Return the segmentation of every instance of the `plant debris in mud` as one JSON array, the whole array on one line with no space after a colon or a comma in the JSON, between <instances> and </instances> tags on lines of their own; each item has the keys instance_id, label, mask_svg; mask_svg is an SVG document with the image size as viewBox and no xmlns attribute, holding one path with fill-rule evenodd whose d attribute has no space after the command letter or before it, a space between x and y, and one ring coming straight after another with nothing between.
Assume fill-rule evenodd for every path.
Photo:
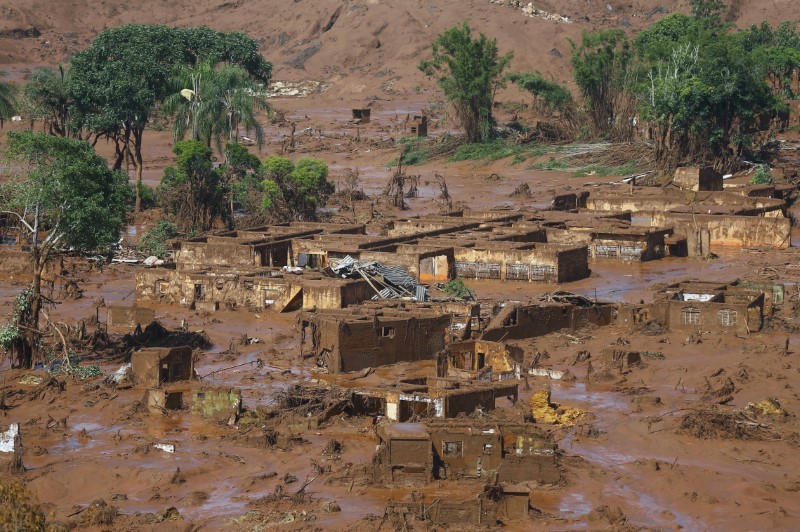
<instances>
[{"instance_id":1,"label":"plant debris in mud","mask_svg":"<svg viewBox=\"0 0 800 532\"><path fill-rule=\"evenodd\" d=\"M768 423L763 423L741 411L725 411L715 405L706 408L694 410L683 416L677 429L679 433L690 435L699 439L718 439L761 440L770 440L783 439L782 434Z\"/></svg>"}]
</instances>

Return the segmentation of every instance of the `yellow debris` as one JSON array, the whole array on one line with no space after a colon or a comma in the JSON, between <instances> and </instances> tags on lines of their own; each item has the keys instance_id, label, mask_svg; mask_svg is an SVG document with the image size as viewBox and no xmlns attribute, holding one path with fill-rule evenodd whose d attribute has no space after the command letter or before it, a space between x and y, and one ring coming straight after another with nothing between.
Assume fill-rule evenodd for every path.
<instances>
[{"instance_id":1,"label":"yellow debris","mask_svg":"<svg viewBox=\"0 0 800 532\"><path fill-rule=\"evenodd\" d=\"M532 395L529 402L533 418L537 422L570 426L575 424L579 421L586 415L585 411L577 408L558 405L550 402L550 390L539 390Z\"/></svg>"},{"instance_id":2,"label":"yellow debris","mask_svg":"<svg viewBox=\"0 0 800 532\"><path fill-rule=\"evenodd\" d=\"M785 417L789 415L787 411L781 407L780 403L776 399L768 398L756 403L748 403L747 410L757 415L762 416Z\"/></svg>"},{"instance_id":3,"label":"yellow debris","mask_svg":"<svg viewBox=\"0 0 800 532\"><path fill-rule=\"evenodd\" d=\"M31 374L27 374L21 378L18 382L23 385L32 386L37 386L41 385L45 380L40 376L35 375Z\"/></svg>"}]
</instances>

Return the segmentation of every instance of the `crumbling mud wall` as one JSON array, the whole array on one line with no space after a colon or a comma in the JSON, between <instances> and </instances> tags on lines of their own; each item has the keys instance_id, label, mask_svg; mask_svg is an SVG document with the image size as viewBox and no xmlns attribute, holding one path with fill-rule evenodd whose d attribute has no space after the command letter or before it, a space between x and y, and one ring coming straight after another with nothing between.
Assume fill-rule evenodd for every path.
<instances>
[{"instance_id":1,"label":"crumbling mud wall","mask_svg":"<svg viewBox=\"0 0 800 532\"><path fill-rule=\"evenodd\" d=\"M131 354L131 370L137 383L142 386L153 388L158 387L162 384L189 380L193 378L193 368L192 349L188 347L179 347L175 348L144 348Z\"/></svg>"},{"instance_id":2,"label":"crumbling mud wall","mask_svg":"<svg viewBox=\"0 0 800 532\"><path fill-rule=\"evenodd\" d=\"M450 343L445 350L438 355L437 362L437 377L454 377L466 379L478 378L490 380L519 377L519 371L523 358L523 353L521 349L503 343L481 340L469 340L461 342Z\"/></svg>"},{"instance_id":3,"label":"crumbling mud wall","mask_svg":"<svg viewBox=\"0 0 800 532\"><path fill-rule=\"evenodd\" d=\"M545 484L556 484L561 481L562 475L560 468L558 466L555 453L532 454L527 456L519 456L513 455L505 458L498 471L498 478L500 482L508 482L513 483L535 481Z\"/></svg>"},{"instance_id":4,"label":"crumbling mud wall","mask_svg":"<svg viewBox=\"0 0 800 532\"><path fill-rule=\"evenodd\" d=\"M199 302L214 303L230 308L268 309L283 312L304 309L337 309L356 304L371 298L374 292L365 280L326 278L319 274L289 274L274 270L261 273L228 271L224 270L216 272L177 270L166 268L150 268L136 270L136 301L164 301L185 306L195 305Z\"/></svg>"},{"instance_id":5,"label":"crumbling mud wall","mask_svg":"<svg viewBox=\"0 0 800 532\"><path fill-rule=\"evenodd\" d=\"M769 247L781 249L790 247L791 241L791 219L775 216L747 216L661 212L653 214L653 224L660 226L668 225L674 227L676 231L687 235L696 233L698 229L710 232L710 240L711 250L729 247Z\"/></svg>"},{"instance_id":6,"label":"crumbling mud wall","mask_svg":"<svg viewBox=\"0 0 800 532\"><path fill-rule=\"evenodd\" d=\"M426 484L432 480L432 474L433 460L431 450L431 440L427 428L421 423L394 423L381 425L377 429L379 445L374 458L376 480L379 484L390 485L417 484Z\"/></svg>"},{"instance_id":7,"label":"crumbling mud wall","mask_svg":"<svg viewBox=\"0 0 800 532\"><path fill-rule=\"evenodd\" d=\"M448 330L453 319L450 314L430 315L412 313L406 316L380 315L354 317L318 314L301 317L304 339L302 348L304 353L316 356L318 364L333 373L356 371L369 367L375 367L405 361L428 360L444 348Z\"/></svg>"},{"instance_id":8,"label":"crumbling mud wall","mask_svg":"<svg viewBox=\"0 0 800 532\"><path fill-rule=\"evenodd\" d=\"M723 284L694 282L672 284L661 290L656 300L649 306L651 318L674 330L745 334L761 330L765 314L764 293L758 290L745 289Z\"/></svg>"},{"instance_id":9,"label":"crumbling mud wall","mask_svg":"<svg viewBox=\"0 0 800 532\"><path fill-rule=\"evenodd\" d=\"M584 278L589 275L588 262L588 248L584 245L575 246L527 243L497 243L489 244L476 243L474 247L456 247L454 251L455 265L457 276L466 279L482 279L515 280L535 282L566 282Z\"/></svg>"},{"instance_id":10,"label":"crumbling mud wall","mask_svg":"<svg viewBox=\"0 0 800 532\"><path fill-rule=\"evenodd\" d=\"M433 447L434 468L437 478L455 479L464 476L484 476L488 477L499 469L503 459L502 452L502 438L500 432L495 427L465 426L458 424L430 424L429 428Z\"/></svg>"},{"instance_id":11,"label":"crumbling mud wall","mask_svg":"<svg viewBox=\"0 0 800 532\"><path fill-rule=\"evenodd\" d=\"M123 331L132 332L138 327L143 328L155 320L155 313L154 309L145 307L133 306L112 305L107 308L107 326L109 331Z\"/></svg>"},{"instance_id":12,"label":"crumbling mud wall","mask_svg":"<svg viewBox=\"0 0 800 532\"><path fill-rule=\"evenodd\" d=\"M495 341L530 338L541 336L564 329L573 330L578 330L590 324L600 326L610 325L616 320L617 310L615 305L599 304L588 307L580 307L568 304L552 303L544 303L527 305L508 303L489 322L480 337L485 340Z\"/></svg>"}]
</instances>

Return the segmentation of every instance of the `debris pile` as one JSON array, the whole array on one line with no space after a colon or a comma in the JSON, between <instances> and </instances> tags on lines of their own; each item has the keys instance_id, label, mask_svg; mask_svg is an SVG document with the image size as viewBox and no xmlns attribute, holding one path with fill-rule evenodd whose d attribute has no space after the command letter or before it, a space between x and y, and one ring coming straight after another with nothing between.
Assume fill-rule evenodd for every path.
<instances>
[{"instance_id":1,"label":"debris pile","mask_svg":"<svg viewBox=\"0 0 800 532\"><path fill-rule=\"evenodd\" d=\"M426 301L427 293L425 286L419 284L403 269L399 267L390 267L376 261L357 261L348 255L333 265L331 269L335 275L344 278L355 279L364 278L377 294L371 299L399 299L404 298L419 301Z\"/></svg>"},{"instance_id":2,"label":"debris pile","mask_svg":"<svg viewBox=\"0 0 800 532\"><path fill-rule=\"evenodd\" d=\"M550 402L551 395L549 390L539 390L532 395L529 401L532 416L537 423L545 423L557 425L571 426L576 424L586 415L586 411L573 407L563 406Z\"/></svg>"}]
</instances>

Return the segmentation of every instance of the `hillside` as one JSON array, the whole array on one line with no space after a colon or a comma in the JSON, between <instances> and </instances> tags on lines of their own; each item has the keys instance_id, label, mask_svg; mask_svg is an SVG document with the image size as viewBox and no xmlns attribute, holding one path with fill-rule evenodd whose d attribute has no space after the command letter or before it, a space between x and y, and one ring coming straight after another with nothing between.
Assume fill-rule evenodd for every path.
<instances>
[{"instance_id":1,"label":"hillside","mask_svg":"<svg viewBox=\"0 0 800 532\"><path fill-rule=\"evenodd\" d=\"M351 1L325 0L200 0L190 3L149 0L122 2L109 0L54 3L46 0L1 0L3 19L0 23L0 65L18 79L30 65L63 63L71 53L89 45L95 35L105 28L128 23L161 23L173 25L206 25L222 31L243 31L261 42L265 56L275 64L274 78L282 81L320 80L332 83L331 95L366 97L390 85L396 90L408 90L433 84L416 70L418 60L427 55L430 44L439 31L468 19L474 28L498 39L502 51L513 49L517 53L511 68L519 70L538 69L561 81L569 81L569 39L578 39L583 30L618 27L633 33L669 12L687 10L687 2L672 0L651 1L579 0L536 2L534 10L518 0L446 0L433 2L417 0L373 0ZM800 15L793 0L758 0L749 2L735 1L727 18L741 27L766 19L774 23L788 19L800 22Z\"/></svg>"}]
</instances>

